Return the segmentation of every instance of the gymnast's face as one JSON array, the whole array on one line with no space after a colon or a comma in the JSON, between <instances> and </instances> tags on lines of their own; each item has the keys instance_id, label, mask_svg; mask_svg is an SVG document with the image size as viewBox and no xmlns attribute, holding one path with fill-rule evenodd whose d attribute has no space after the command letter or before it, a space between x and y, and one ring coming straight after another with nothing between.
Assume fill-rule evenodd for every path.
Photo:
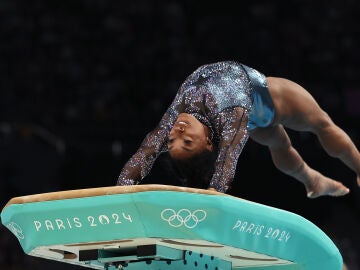
<instances>
[{"instance_id":1,"label":"gymnast's face","mask_svg":"<svg viewBox=\"0 0 360 270\"><path fill-rule=\"evenodd\" d=\"M173 127L170 132L168 142L168 147L169 153L172 158L183 160L189 158L206 150L211 151L213 149L211 140L209 138L209 131L208 127L204 125L193 116L189 114L185 113L180 113Z\"/></svg>"}]
</instances>

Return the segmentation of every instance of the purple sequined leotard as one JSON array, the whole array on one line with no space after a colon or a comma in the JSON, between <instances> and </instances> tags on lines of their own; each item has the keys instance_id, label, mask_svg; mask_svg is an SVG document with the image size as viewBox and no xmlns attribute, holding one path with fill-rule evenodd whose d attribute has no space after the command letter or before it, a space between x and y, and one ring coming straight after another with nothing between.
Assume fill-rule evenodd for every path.
<instances>
[{"instance_id":1,"label":"purple sequined leotard","mask_svg":"<svg viewBox=\"0 0 360 270\"><path fill-rule=\"evenodd\" d=\"M180 113L187 113L193 115L210 129L215 140L218 144L219 151L215 166L215 171L209 185L222 193L227 191L234 177L238 158L249 136L248 131L257 127L264 127L271 124L274 114L273 104L267 89L265 76L253 69L239 63L231 61L225 61L201 66L189 76L181 86L175 98L156 128L146 136L138 150L125 165L118 179L117 185L131 185L138 184L149 172L154 162L161 152L167 151L167 140L171 129Z\"/></svg>"}]
</instances>

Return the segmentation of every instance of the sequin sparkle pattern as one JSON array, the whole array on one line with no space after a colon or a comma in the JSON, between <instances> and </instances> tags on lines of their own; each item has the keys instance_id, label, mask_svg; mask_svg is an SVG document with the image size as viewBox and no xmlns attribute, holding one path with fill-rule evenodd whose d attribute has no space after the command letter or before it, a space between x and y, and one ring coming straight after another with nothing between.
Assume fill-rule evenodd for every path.
<instances>
[{"instance_id":1,"label":"sequin sparkle pattern","mask_svg":"<svg viewBox=\"0 0 360 270\"><path fill-rule=\"evenodd\" d=\"M252 106L252 83L243 65L232 61L225 61L201 66L186 79L179 89L173 101L155 129L148 134L137 151L125 165L118 178L117 185L131 185L138 184L149 172L160 153L167 150L167 140L171 129L180 113L190 113L211 130L213 142L218 144L218 155L215 165L215 171L208 185L220 192L226 192L229 188L234 177L238 158L249 136L247 126L249 114Z\"/></svg>"}]
</instances>

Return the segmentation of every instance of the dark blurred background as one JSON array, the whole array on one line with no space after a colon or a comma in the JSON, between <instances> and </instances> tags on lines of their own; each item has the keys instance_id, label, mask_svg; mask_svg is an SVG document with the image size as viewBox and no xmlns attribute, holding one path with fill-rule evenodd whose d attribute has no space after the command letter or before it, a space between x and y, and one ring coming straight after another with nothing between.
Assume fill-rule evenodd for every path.
<instances>
[{"instance_id":1,"label":"dark blurred background","mask_svg":"<svg viewBox=\"0 0 360 270\"><path fill-rule=\"evenodd\" d=\"M2 0L0 4L0 196L2 206L12 197L53 191L114 185L123 165L136 150L144 137L159 121L183 80L200 65L223 60L235 60L257 69L267 75L283 77L296 81L308 89L338 125L348 133L358 147L360 147L360 52L360 6L357 0L329 1L250 1L246 0L230 2L180 1L62 0L34 1ZM297 213L315 223L337 244L349 269L360 270L360 192L355 183L355 174L340 162L326 156L313 134L289 132L295 146L310 165L327 175L341 181L352 189L350 194L340 198L325 197L313 200L306 199L303 185L278 172L273 165L267 149L249 140L240 158L236 178L230 194ZM43 260L24 255L15 237L2 225L0 231L0 269L83 269L71 265ZM144 183L173 183L171 176L160 158Z\"/></svg>"}]
</instances>

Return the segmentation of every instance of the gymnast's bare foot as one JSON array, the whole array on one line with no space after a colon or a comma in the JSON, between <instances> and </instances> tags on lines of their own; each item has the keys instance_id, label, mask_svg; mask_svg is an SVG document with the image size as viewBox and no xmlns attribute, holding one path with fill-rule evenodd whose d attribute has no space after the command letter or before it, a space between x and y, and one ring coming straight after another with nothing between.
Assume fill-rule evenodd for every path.
<instances>
[{"instance_id":1,"label":"gymnast's bare foot","mask_svg":"<svg viewBox=\"0 0 360 270\"><path fill-rule=\"evenodd\" d=\"M310 198L316 198L322 196L333 196L337 197L339 196L343 196L349 193L351 191L345 186L339 182L326 177L319 173L316 173L316 177L312 178L312 184L306 185L307 197Z\"/></svg>"}]
</instances>

